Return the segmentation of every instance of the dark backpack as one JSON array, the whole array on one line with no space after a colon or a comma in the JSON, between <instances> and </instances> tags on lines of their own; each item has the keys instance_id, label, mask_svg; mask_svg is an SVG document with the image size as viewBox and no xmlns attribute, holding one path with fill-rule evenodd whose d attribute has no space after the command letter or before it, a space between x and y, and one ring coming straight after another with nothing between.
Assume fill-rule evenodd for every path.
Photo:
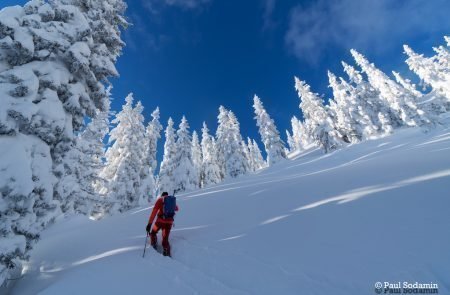
<instances>
[{"instance_id":1,"label":"dark backpack","mask_svg":"<svg viewBox=\"0 0 450 295\"><path fill-rule=\"evenodd\" d=\"M165 219L169 219L174 217L175 216L176 204L176 197L174 196L165 196L163 200L163 218Z\"/></svg>"}]
</instances>

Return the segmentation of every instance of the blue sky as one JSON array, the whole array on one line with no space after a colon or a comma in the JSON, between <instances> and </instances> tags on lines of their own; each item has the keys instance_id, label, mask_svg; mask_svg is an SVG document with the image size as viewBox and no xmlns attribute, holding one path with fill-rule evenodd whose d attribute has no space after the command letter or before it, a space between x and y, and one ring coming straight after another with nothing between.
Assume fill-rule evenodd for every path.
<instances>
[{"instance_id":1,"label":"blue sky","mask_svg":"<svg viewBox=\"0 0 450 295\"><path fill-rule=\"evenodd\" d=\"M450 2L443 0L410 0L406 1L364 0L303 1L279 0L253 0L249 1L225 0L136 0L129 3L128 16L134 26L125 32L124 39L128 45L118 65L122 77L114 82L115 109L120 104L128 91L134 92L136 98L142 100L148 115L155 106L160 106L163 120L171 116L178 122L182 114L186 115L193 129L199 130L204 119L214 131L216 127L217 108L222 104L235 112L240 122L243 135L259 138L253 117L252 98L255 93L261 97L268 112L272 115L284 137L284 129L289 128L292 115L300 115L298 97L293 86L293 76L297 75L311 84L315 91L329 95L326 73L328 69L341 74L340 60L352 61L348 50L353 47L361 51L385 71L398 70L406 72L402 47L406 42L419 52L431 53L431 47L443 43L443 35L450 32L450 21L446 13L450 10Z\"/></svg>"},{"instance_id":2,"label":"blue sky","mask_svg":"<svg viewBox=\"0 0 450 295\"><path fill-rule=\"evenodd\" d=\"M304 0L133 0L128 2L127 18L133 25L122 34L127 46L119 60L118 67L121 77L113 80L114 110L119 110L128 92L133 92L136 99L144 103L146 120L150 119L150 113L156 106L160 107L164 126L170 115L178 123L184 113L187 117L192 129L199 130L204 119L215 132L218 108L221 104L234 111L240 121L242 134L259 139L253 117L252 98L255 93L259 95L284 137L284 130L290 127L290 118L294 115L300 116L298 97L293 86L294 74L308 82L315 91L329 97L330 92L327 86L327 69L342 75L340 60L352 63L349 51L350 47L359 50L384 71L398 70L406 76L410 76L405 65L402 45L406 43L419 52L431 55L431 47L443 44L443 36L450 33L450 1L444 0ZM1 7L26 1L2 0Z\"/></svg>"}]
</instances>

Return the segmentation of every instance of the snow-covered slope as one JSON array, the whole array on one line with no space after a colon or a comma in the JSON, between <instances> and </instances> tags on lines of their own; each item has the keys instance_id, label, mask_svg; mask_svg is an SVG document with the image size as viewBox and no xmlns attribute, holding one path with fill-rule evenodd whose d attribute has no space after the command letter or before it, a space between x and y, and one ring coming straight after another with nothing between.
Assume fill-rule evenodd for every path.
<instances>
[{"instance_id":1,"label":"snow-covered slope","mask_svg":"<svg viewBox=\"0 0 450 295\"><path fill-rule=\"evenodd\" d=\"M180 209L172 235L173 260L148 249L146 257L142 258L146 223L151 208L141 208L97 222L80 217L62 221L44 232L41 241L34 249L25 275L12 290L12 294L274 294L374 294L374 283L378 281L407 281L439 284L439 292L444 295L450 292L450 143L450 129L435 131L425 134L417 129L406 129L398 132L393 136L352 146L327 155L315 150L300 154L296 158L254 175L244 177L203 190L178 196Z\"/></svg>"}]
</instances>

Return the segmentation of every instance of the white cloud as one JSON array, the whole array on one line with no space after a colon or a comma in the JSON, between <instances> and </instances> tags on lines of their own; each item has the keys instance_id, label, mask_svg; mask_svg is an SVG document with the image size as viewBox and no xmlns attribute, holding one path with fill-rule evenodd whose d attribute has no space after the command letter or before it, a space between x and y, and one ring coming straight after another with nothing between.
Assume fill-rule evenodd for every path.
<instances>
[{"instance_id":1,"label":"white cloud","mask_svg":"<svg viewBox=\"0 0 450 295\"><path fill-rule=\"evenodd\" d=\"M125 31L124 37L126 42L130 49L137 50L141 47L155 51L159 51L175 39L170 31L164 30L166 23L171 21L163 12L168 9L175 8L192 11L200 10L212 0L140 0L140 5L133 6L134 12L129 12L129 16L133 25L131 30ZM195 42L200 38L193 32L189 32L192 34L187 38L191 42ZM184 33L182 29L180 33Z\"/></svg>"},{"instance_id":2,"label":"white cloud","mask_svg":"<svg viewBox=\"0 0 450 295\"><path fill-rule=\"evenodd\" d=\"M153 14L158 14L161 9L168 6L171 7L176 7L186 9L197 9L210 2L212 0L142 0L141 2L144 8L148 11Z\"/></svg>"},{"instance_id":3,"label":"white cloud","mask_svg":"<svg viewBox=\"0 0 450 295\"><path fill-rule=\"evenodd\" d=\"M275 23L273 19L273 14L275 9L276 1L277 0L263 0L263 31L269 30L273 28L275 25Z\"/></svg>"},{"instance_id":4,"label":"white cloud","mask_svg":"<svg viewBox=\"0 0 450 295\"><path fill-rule=\"evenodd\" d=\"M314 63L318 59L325 48L332 47L348 48L352 47L365 51L369 50L379 54L391 48L391 41L398 40L406 41L409 36L423 36L450 28L450 19L447 14L450 9L450 0L407 0L403 1L385 0L336 0L330 1L320 0L308 5L298 5L291 10L289 28L285 37L286 45L291 52L300 59Z\"/></svg>"},{"instance_id":5,"label":"white cloud","mask_svg":"<svg viewBox=\"0 0 450 295\"><path fill-rule=\"evenodd\" d=\"M132 26L128 29L124 31L124 40L128 47L133 51L138 51L143 48L150 49L154 51L158 51L162 49L164 45L170 42L170 37L160 32L158 33L150 29L146 19L136 13L131 13L129 16Z\"/></svg>"},{"instance_id":6,"label":"white cloud","mask_svg":"<svg viewBox=\"0 0 450 295\"><path fill-rule=\"evenodd\" d=\"M209 2L211 0L165 0L165 2L167 5L193 9L198 7Z\"/></svg>"}]
</instances>

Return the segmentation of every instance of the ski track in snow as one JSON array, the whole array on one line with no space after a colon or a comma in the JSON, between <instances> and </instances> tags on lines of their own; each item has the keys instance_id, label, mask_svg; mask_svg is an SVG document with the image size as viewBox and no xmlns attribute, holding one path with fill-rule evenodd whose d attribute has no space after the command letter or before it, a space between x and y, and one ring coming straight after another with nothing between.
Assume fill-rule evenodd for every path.
<instances>
[{"instance_id":1,"label":"ski track in snow","mask_svg":"<svg viewBox=\"0 0 450 295\"><path fill-rule=\"evenodd\" d=\"M450 129L442 129L424 133L418 129L404 129L391 136L348 147L326 155L315 149L296 155L292 159L256 173L201 190L178 195L180 210L171 237L173 259L164 257L149 247L143 260L142 254L145 237L144 229L152 206L134 209L127 213L96 222L80 216L63 220L43 232L41 241L33 250L23 279L17 283L10 294L137 294L145 292L172 294L373 294L375 281L438 282L440 295L450 292L450 252L450 216L447 211L450 206Z\"/></svg>"}]
</instances>

